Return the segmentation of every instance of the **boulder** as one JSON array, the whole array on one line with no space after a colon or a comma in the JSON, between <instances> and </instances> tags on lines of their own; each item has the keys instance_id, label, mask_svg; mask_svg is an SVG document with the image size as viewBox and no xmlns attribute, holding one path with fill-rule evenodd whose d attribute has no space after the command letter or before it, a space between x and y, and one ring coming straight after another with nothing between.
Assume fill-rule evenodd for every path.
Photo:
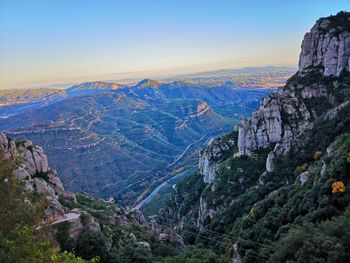
<instances>
[{"instance_id":1,"label":"boulder","mask_svg":"<svg viewBox=\"0 0 350 263\"><path fill-rule=\"evenodd\" d=\"M40 178L34 178L34 185L37 193L41 194L54 196L55 194L55 192L51 186L49 186L45 180Z\"/></svg>"},{"instance_id":2,"label":"boulder","mask_svg":"<svg viewBox=\"0 0 350 263\"><path fill-rule=\"evenodd\" d=\"M301 174L300 175L300 183L302 187L308 180L309 180L310 176L311 175L309 171L306 171Z\"/></svg>"},{"instance_id":3,"label":"boulder","mask_svg":"<svg viewBox=\"0 0 350 263\"><path fill-rule=\"evenodd\" d=\"M148 242L142 241L138 242L137 241L137 245L148 250L151 250L151 246Z\"/></svg>"},{"instance_id":4,"label":"boulder","mask_svg":"<svg viewBox=\"0 0 350 263\"><path fill-rule=\"evenodd\" d=\"M275 168L275 161L276 157L274 152L273 151L269 153L266 161L266 171L269 172L273 172Z\"/></svg>"}]
</instances>

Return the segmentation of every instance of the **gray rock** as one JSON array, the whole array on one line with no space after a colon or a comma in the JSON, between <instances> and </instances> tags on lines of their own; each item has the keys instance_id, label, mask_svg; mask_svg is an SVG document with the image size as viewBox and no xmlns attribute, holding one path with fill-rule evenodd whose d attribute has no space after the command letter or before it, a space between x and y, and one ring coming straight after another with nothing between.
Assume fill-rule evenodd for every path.
<instances>
[{"instance_id":1,"label":"gray rock","mask_svg":"<svg viewBox=\"0 0 350 263\"><path fill-rule=\"evenodd\" d=\"M160 233L159 236L159 240L162 241L167 241L169 239L169 235L166 233Z\"/></svg>"},{"instance_id":2,"label":"gray rock","mask_svg":"<svg viewBox=\"0 0 350 263\"><path fill-rule=\"evenodd\" d=\"M232 262L235 263L239 263L243 262L241 260L241 258L238 251L238 244L236 243L234 243L232 247L233 254L232 257Z\"/></svg>"},{"instance_id":3,"label":"gray rock","mask_svg":"<svg viewBox=\"0 0 350 263\"><path fill-rule=\"evenodd\" d=\"M238 127L239 132L238 139L238 153L235 155L249 155L256 149L275 145L274 152L276 156L287 155L290 151L292 147L291 142L299 135L312 127L312 120L319 116L317 110L307 105L308 99L317 98L321 98L329 104L333 105L335 100L333 95L323 83L316 83L312 85L297 84L289 84L279 89L279 93L272 94L262 100L260 107L252 116L250 119L244 119ZM343 29L343 32L335 33L334 27L330 26L332 18L318 20L310 32L305 35L302 45L299 62L299 71L295 77L302 77L310 73L310 70L317 69L326 76L333 75L337 76L344 70L349 71L350 64L350 33ZM339 111L350 102L344 102L343 105L334 105L334 109L327 113L326 118L332 119ZM316 67L322 65L324 69Z\"/></svg>"},{"instance_id":4,"label":"gray rock","mask_svg":"<svg viewBox=\"0 0 350 263\"><path fill-rule=\"evenodd\" d=\"M75 218L68 220L69 224L69 233L70 237L76 240L81 232L84 228L84 227L81 221L80 217L76 217L78 218Z\"/></svg>"},{"instance_id":5,"label":"gray rock","mask_svg":"<svg viewBox=\"0 0 350 263\"><path fill-rule=\"evenodd\" d=\"M214 179L216 175L220 160L220 157L229 152L234 148L235 142L231 139L224 139L221 137L213 139L210 143L207 148L201 150L199 154L199 160L198 169L200 174L203 175L203 179L205 183L211 183Z\"/></svg>"},{"instance_id":6,"label":"gray rock","mask_svg":"<svg viewBox=\"0 0 350 263\"><path fill-rule=\"evenodd\" d=\"M213 207L209 207L206 201L203 197L200 197L200 202L198 216L197 223L197 227L201 227L206 219L207 218L209 217L211 219L213 218L219 209L218 207Z\"/></svg>"},{"instance_id":7,"label":"gray rock","mask_svg":"<svg viewBox=\"0 0 350 263\"><path fill-rule=\"evenodd\" d=\"M37 193L47 195L55 196L55 192L52 187L48 185L46 181L40 178L34 178L34 185Z\"/></svg>"},{"instance_id":8,"label":"gray rock","mask_svg":"<svg viewBox=\"0 0 350 263\"><path fill-rule=\"evenodd\" d=\"M239 134L238 137L238 150L241 155L250 155L252 151L258 148L264 148L268 147L272 143L277 142L282 137L281 114L280 106L281 102L281 96L278 94L272 94L262 100L260 107L257 111L253 113L252 118L248 119L244 119L238 127Z\"/></svg>"},{"instance_id":9,"label":"gray rock","mask_svg":"<svg viewBox=\"0 0 350 263\"><path fill-rule=\"evenodd\" d=\"M350 66L350 32L343 32L337 35L331 30L327 29L330 21L326 19L319 19L310 32L305 34L302 44L302 49L299 60L299 71L306 70L310 66L317 66L321 65L324 66L324 75L332 75L339 76L339 75L343 69L349 70Z\"/></svg>"},{"instance_id":10,"label":"gray rock","mask_svg":"<svg viewBox=\"0 0 350 263\"><path fill-rule=\"evenodd\" d=\"M302 187L309 179L311 174L309 173L311 172L306 171L301 174L300 175L300 183Z\"/></svg>"},{"instance_id":11,"label":"gray rock","mask_svg":"<svg viewBox=\"0 0 350 263\"><path fill-rule=\"evenodd\" d=\"M18 156L18 152L17 151L15 142L7 137L5 134L0 132L0 149L4 155L4 158L9 158L13 160L14 159Z\"/></svg>"},{"instance_id":12,"label":"gray rock","mask_svg":"<svg viewBox=\"0 0 350 263\"><path fill-rule=\"evenodd\" d=\"M27 180L31 178L31 175L22 167L18 167L13 173L13 174L17 179L22 180Z\"/></svg>"},{"instance_id":13,"label":"gray rock","mask_svg":"<svg viewBox=\"0 0 350 263\"><path fill-rule=\"evenodd\" d=\"M138 243L137 241L137 245L148 250L151 250L151 245L147 242L143 241L139 241Z\"/></svg>"},{"instance_id":14,"label":"gray rock","mask_svg":"<svg viewBox=\"0 0 350 263\"><path fill-rule=\"evenodd\" d=\"M275 167L275 162L274 164L276 157L274 152L270 152L268 155L266 162L266 171L269 172L273 172Z\"/></svg>"},{"instance_id":15,"label":"gray rock","mask_svg":"<svg viewBox=\"0 0 350 263\"><path fill-rule=\"evenodd\" d=\"M58 220L60 220L65 217L64 216L65 213L63 208L62 206L56 198L52 196L47 196L48 205L47 206L44 211L44 216L42 220L42 223L45 224L49 224Z\"/></svg>"},{"instance_id":16,"label":"gray rock","mask_svg":"<svg viewBox=\"0 0 350 263\"><path fill-rule=\"evenodd\" d=\"M250 119L244 119L239 126L238 145L238 155L250 155L255 150L259 148L266 148L276 143L278 144L277 148L280 154L286 155L290 149L290 143L293 135L299 132L305 128L312 118L310 113L303 100L300 100L298 96L294 96L289 93L285 92L280 94L272 94L263 100L258 110L254 113ZM288 118L288 121L282 120L282 115L286 118Z\"/></svg>"},{"instance_id":17,"label":"gray rock","mask_svg":"<svg viewBox=\"0 0 350 263\"><path fill-rule=\"evenodd\" d=\"M63 195L65 194L65 191L63 185L56 172L55 171L52 171L48 172L48 181L53 189L55 193L55 194L60 195L60 194Z\"/></svg>"},{"instance_id":18,"label":"gray rock","mask_svg":"<svg viewBox=\"0 0 350 263\"><path fill-rule=\"evenodd\" d=\"M89 229L93 231L101 231L101 228L99 223L97 219L91 216L89 216L88 215L86 224Z\"/></svg>"}]
</instances>

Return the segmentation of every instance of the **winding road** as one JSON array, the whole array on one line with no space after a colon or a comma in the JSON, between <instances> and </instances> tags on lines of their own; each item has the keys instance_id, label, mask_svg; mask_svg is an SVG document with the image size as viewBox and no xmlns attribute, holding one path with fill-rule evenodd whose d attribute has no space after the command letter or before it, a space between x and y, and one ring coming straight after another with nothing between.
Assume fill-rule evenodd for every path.
<instances>
[{"instance_id":1,"label":"winding road","mask_svg":"<svg viewBox=\"0 0 350 263\"><path fill-rule=\"evenodd\" d=\"M192 167L172 177L165 181L153 190L146 198L141 201L130 210L137 210L139 209L150 201L164 186L170 183L170 181L174 180L188 174L188 172L193 171L193 169L196 167Z\"/></svg>"},{"instance_id":2,"label":"winding road","mask_svg":"<svg viewBox=\"0 0 350 263\"><path fill-rule=\"evenodd\" d=\"M191 146L203 140L205 136L206 135L202 135L202 137L198 140L188 145L181 155L173 162L172 163L168 165L168 168L172 166L180 160L186 153Z\"/></svg>"}]
</instances>

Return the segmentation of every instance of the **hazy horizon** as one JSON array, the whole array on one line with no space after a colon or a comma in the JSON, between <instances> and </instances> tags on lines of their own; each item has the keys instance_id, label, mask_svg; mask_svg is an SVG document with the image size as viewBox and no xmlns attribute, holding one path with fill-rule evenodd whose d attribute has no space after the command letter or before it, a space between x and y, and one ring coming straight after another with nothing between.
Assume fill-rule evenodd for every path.
<instances>
[{"instance_id":1,"label":"hazy horizon","mask_svg":"<svg viewBox=\"0 0 350 263\"><path fill-rule=\"evenodd\" d=\"M222 68L210 70L180 72L176 74L173 70L167 74L156 72L132 72L105 74L94 76L87 77L81 81L63 82L51 83L38 85L28 86L23 86L8 88L0 86L0 90L5 90L38 89L43 88L54 89L66 89L74 85L75 85L87 82L99 82L97 81L122 84L129 85L135 84L145 79L152 79L152 80L169 82L178 80L189 79L190 76L198 74L215 72L222 71L239 70L253 68L259 69L260 68L288 68L297 70L297 65L264 65L262 66L252 66L232 68ZM125 73L125 77L118 78L117 76ZM127 77L133 75L130 73L138 73L138 75L134 75L134 77ZM110 76L110 78L106 78L106 76ZM112 78L114 76L117 78Z\"/></svg>"},{"instance_id":2,"label":"hazy horizon","mask_svg":"<svg viewBox=\"0 0 350 263\"><path fill-rule=\"evenodd\" d=\"M344 0L331 1L296 1L282 2L273 0L268 2L250 1L219 1L202 3L205 1L178 1L170 3L162 1L65 1L53 2L37 1L33 2L4 0L0 2L0 89L38 87L98 80L158 78L197 72L248 67L281 65L290 66L297 66L301 39L319 17L334 15L347 7L348 1Z\"/></svg>"}]
</instances>

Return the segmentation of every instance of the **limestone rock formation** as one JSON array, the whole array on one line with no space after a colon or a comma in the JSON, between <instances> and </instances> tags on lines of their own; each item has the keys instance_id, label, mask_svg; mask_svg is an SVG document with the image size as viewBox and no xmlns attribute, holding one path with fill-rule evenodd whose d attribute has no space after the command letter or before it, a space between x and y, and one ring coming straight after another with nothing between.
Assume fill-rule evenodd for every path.
<instances>
[{"instance_id":1,"label":"limestone rock formation","mask_svg":"<svg viewBox=\"0 0 350 263\"><path fill-rule=\"evenodd\" d=\"M202 226L206 219L208 218L212 219L215 215L219 209L214 209L211 207L209 207L205 199L201 197L200 200L198 216L197 223L197 227L198 227Z\"/></svg>"},{"instance_id":2,"label":"limestone rock formation","mask_svg":"<svg viewBox=\"0 0 350 263\"><path fill-rule=\"evenodd\" d=\"M206 149L200 151L199 166L199 172L203 177L204 182L211 183L210 188L215 187L215 178L219 176L218 169L227 155L233 154L234 158L246 155L251 157L257 149L271 149L266 160L266 171L260 176L259 183L264 185L264 179L271 173L275 171L278 160L295 151L303 150L303 146L312 136L313 129L317 122L326 123L336 117L349 105L350 91L349 75L350 49L350 13L339 13L338 15L318 20L310 32L305 35L300 56L299 71L287 81L286 85L279 88L277 92L269 95L261 101L259 109L253 113L251 118L246 118L237 126L238 130L237 147L234 140L228 142L220 138L215 139ZM208 203L205 196L200 196L197 226L202 226L206 219L212 219L223 208L214 202ZM305 185L310 179L310 173L307 171L299 175L300 184Z\"/></svg>"},{"instance_id":3,"label":"limestone rock formation","mask_svg":"<svg viewBox=\"0 0 350 263\"><path fill-rule=\"evenodd\" d=\"M346 13L341 13L336 16L325 18L318 20L310 32L306 34L303 41L299 64L299 71L289 80L285 86L280 88L278 93L272 94L262 100L260 107L252 116L250 119L244 119L238 127L239 131L238 140L238 153L241 155L249 155L256 149L261 148L274 147L274 155L285 155L289 153L292 147L291 142L297 137L312 126L313 120L325 113L328 109L335 108L345 101L335 95L335 91L330 89L329 82L333 82L333 87L337 88L337 81L331 79L330 75L339 76L341 72L349 71L350 55L350 16ZM273 171L271 154L268 159L267 170Z\"/></svg>"},{"instance_id":4,"label":"limestone rock formation","mask_svg":"<svg viewBox=\"0 0 350 263\"><path fill-rule=\"evenodd\" d=\"M48 204L44 212L44 216L42 222L44 224L48 224L61 219L65 217L65 212L62 206L58 200L58 194L66 195L65 191L56 171L50 169L48 165L48 158L44 153L42 148L37 146L33 145L31 141L27 141L17 142L7 137L4 133L0 133L0 150L2 151L5 158L13 160L18 160L20 163L13 173L17 178L25 182L25 188L30 191L34 191L45 196L48 202Z\"/></svg>"},{"instance_id":5,"label":"limestone rock formation","mask_svg":"<svg viewBox=\"0 0 350 263\"><path fill-rule=\"evenodd\" d=\"M234 149L235 143L233 139L224 137L219 137L212 140L209 144L207 148L201 150L199 154L199 163L198 167L200 175L203 175L203 179L205 183L211 183L214 179L217 171L218 165L218 161L223 155L228 154Z\"/></svg>"},{"instance_id":6,"label":"limestone rock formation","mask_svg":"<svg viewBox=\"0 0 350 263\"><path fill-rule=\"evenodd\" d=\"M273 172L275 167L275 162L274 164L276 157L274 153L275 152L270 152L268 155L266 162L266 171L269 172Z\"/></svg>"},{"instance_id":7,"label":"limestone rock formation","mask_svg":"<svg viewBox=\"0 0 350 263\"><path fill-rule=\"evenodd\" d=\"M112 249L113 239L113 233L112 228L118 228L118 239L123 239L120 244L131 239L140 247L150 250L151 246L143 237L136 236L132 231L143 231L148 233L157 242L171 244L181 250L185 248L184 239L171 228L162 226L155 222L147 222L140 211L130 211L113 203L100 199L92 197L85 193L75 193L66 192L56 171L49 168L47 156L44 153L42 148L34 145L29 141L24 141L16 142L0 132L0 149L1 157L12 161L17 165L12 175L24 182L25 189L45 199L43 213L38 228L46 227L52 231L51 234L59 233L62 227L68 226L67 233L69 238L77 240L83 231L88 230L100 233L104 238L105 244L108 249Z\"/></svg>"},{"instance_id":8,"label":"limestone rock formation","mask_svg":"<svg viewBox=\"0 0 350 263\"><path fill-rule=\"evenodd\" d=\"M339 15L319 19L313 27L310 32L306 33L302 45L302 49L299 62L299 69L304 70L311 66L315 67L320 65L324 66L324 75L328 76L332 75L337 76L344 70L349 70L350 66L350 33L349 28L350 20L346 15L337 14Z\"/></svg>"}]
</instances>

